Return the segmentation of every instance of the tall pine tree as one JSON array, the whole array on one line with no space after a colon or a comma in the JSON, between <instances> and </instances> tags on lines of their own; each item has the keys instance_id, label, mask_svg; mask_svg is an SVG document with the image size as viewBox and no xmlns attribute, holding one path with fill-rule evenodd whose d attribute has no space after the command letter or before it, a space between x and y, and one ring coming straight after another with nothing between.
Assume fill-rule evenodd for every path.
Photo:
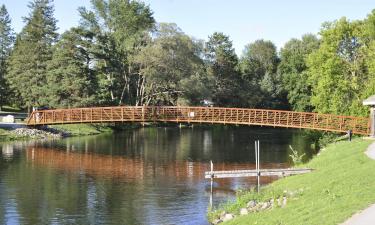
<instances>
[{"instance_id":1,"label":"tall pine tree","mask_svg":"<svg viewBox=\"0 0 375 225\"><path fill-rule=\"evenodd\" d=\"M19 35L17 37L13 52L10 57L9 64L8 80L11 87L14 91L19 100L18 104L23 107L28 107L29 109L33 106L43 105L48 103L48 99L46 94L47 86L46 76L47 72L47 66L52 57L52 45L56 42L58 35L56 32L56 20L53 16L54 11L53 0L35 0L28 5L31 11L29 16L24 19L26 24Z\"/></svg>"},{"instance_id":2,"label":"tall pine tree","mask_svg":"<svg viewBox=\"0 0 375 225\"><path fill-rule=\"evenodd\" d=\"M92 105L94 102L94 93L96 82L93 72L90 68L90 55L86 48L85 39L80 29L74 28L62 34L61 38L54 47L55 48L52 59L47 67L48 71L47 79L49 88L47 92L48 96L50 99L49 104L54 107L72 107Z\"/></svg>"},{"instance_id":3,"label":"tall pine tree","mask_svg":"<svg viewBox=\"0 0 375 225\"><path fill-rule=\"evenodd\" d=\"M11 21L6 8L4 4L0 8L0 107L7 102L7 98L9 93L9 88L8 90L5 78L7 71L7 62L14 40L14 35L13 31L11 27Z\"/></svg>"},{"instance_id":4,"label":"tall pine tree","mask_svg":"<svg viewBox=\"0 0 375 225\"><path fill-rule=\"evenodd\" d=\"M241 83L240 76L236 68L238 64L238 58L233 47L232 42L229 38L230 37L221 33L216 32L208 38L210 39L206 43L205 54L207 66L208 75L212 77L214 81L214 86L212 95L212 99L216 105L223 106L240 106L240 95Z\"/></svg>"}]
</instances>

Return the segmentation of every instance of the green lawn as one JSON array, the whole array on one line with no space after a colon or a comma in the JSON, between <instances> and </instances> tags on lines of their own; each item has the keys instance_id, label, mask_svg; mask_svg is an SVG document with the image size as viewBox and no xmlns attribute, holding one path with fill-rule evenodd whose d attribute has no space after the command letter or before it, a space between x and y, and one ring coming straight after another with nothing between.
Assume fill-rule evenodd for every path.
<instances>
[{"instance_id":1,"label":"green lawn","mask_svg":"<svg viewBox=\"0 0 375 225\"><path fill-rule=\"evenodd\" d=\"M285 178L277 181L263 189L261 195L250 192L240 195L235 203L228 203L219 210L208 213L211 220L224 209L224 210L238 214L240 208L244 207L250 199L266 200L280 196L286 191L291 192L300 192L293 197L288 198L288 202L285 208L278 207L255 213L251 213L245 216L237 216L235 219L222 224L265 224L269 225L273 224L298 225L330 225L339 224L343 222L353 214L375 202L375 161L368 158L364 153L371 141L363 140L358 138L351 142L344 141L328 145L318 156L302 167L309 167L315 169L312 173Z\"/></svg>"},{"instance_id":2,"label":"green lawn","mask_svg":"<svg viewBox=\"0 0 375 225\"><path fill-rule=\"evenodd\" d=\"M68 124L64 125L50 125L49 127L53 128L60 131L69 133L70 136L74 136L93 135L98 134L106 132L112 132L112 129L104 124Z\"/></svg>"}]
</instances>

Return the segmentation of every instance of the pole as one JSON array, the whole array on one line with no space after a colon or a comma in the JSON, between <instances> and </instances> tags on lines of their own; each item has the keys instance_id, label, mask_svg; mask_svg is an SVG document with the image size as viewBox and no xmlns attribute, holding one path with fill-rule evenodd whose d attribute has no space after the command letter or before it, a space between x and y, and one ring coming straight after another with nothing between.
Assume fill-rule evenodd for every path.
<instances>
[{"instance_id":1,"label":"pole","mask_svg":"<svg viewBox=\"0 0 375 225\"><path fill-rule=\"evenodd\" d=\"M211 182L210 197L210 206L212 210L213 204L213 177L214 179L213 170L213 163L211 159L210 163L211 171Z\"/></svg>"},{"instance_id":2,"label":"pole","mask_svg":"<svg viewBox=\"0 0 375 225\"><path fill-rule=\"evenodd\" d=\"M259 194L260 179L259 164L259 141L255 141L255 157L256 165L257 181L257 191Z\"/></svg>"},{"instance_id":3,"label":"pole","mask_svg":"<svg viewBox=\"0 0 375 225\"><path fill-rule=\"evenodd\" d=\"M257 159L258 161L257 176L258 174L257 179L258 177L257 182L258 190L257 190L259 194L260 188L260 144L258 139L257 144L257 151L258 151L257 155L258 159Z\"/></svg>"}]
</instances>

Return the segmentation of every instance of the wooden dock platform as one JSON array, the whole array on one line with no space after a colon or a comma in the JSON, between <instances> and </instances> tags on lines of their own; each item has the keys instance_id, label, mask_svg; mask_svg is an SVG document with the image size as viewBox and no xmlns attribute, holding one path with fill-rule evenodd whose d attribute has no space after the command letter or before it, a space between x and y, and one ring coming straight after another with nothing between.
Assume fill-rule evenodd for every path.
<instances>
[{"instance_id":1,"label":"wooden dock platform","mask_svg":"<svg viewBox=\"0 0 375 225\"><path fill-rule=\"evenodd\" d=\"M232 178L247 177L268 176L276 176L281 177L300 174L308 173L312 171L312 169L306 168L287 168L285 169L263 169L259 170L259 175L257 171L258 170L243 170L221 171L206 171L205 173L205 177L206 179L219 178Z\"/></svg>"}]
</instances>

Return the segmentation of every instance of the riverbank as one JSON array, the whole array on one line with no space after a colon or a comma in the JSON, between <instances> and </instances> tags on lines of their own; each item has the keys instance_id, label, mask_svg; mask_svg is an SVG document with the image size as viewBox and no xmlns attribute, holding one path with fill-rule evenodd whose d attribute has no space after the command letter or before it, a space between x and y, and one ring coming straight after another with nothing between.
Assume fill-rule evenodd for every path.
<instances>
[{"instance_id":1,"label":"riverbank","mask_svg":"<svg viewBox=\"0 0 375 225\"><path fill-rule=\"evenodd\" d=\"M113 132L114 128L115 127L104 124L69 124L65 125L53 125L37 129L29 128L5 129L0 129L0 141L10 141L30 139L39 139L54 138L58 138L76 136L97 135L97 134Z\"/></svg>"},{"instance_id":2,"label":"riverbank","mask_svg":"<svg viewBox=\"0 0 375 225\"><path fill-rule=\"evenodd\" d=\"M281 179L268 186L264 187L259 195L253 192L246 192L239 194L236 201L222 206L218 210L207 213L211 222L216 220L225 214L233 214L235 218L221 224L225 225L230 224L284 224L289 225L312 224L310 225L323 224L330 225L339 224L343 222L352 215L375 202L375 193L372 188L375 187L375 176L372 175L375 168L375 161L368 158L364 153L371 141L365 140L359 138L350 142L344 141L329 145L324 149L313 159L308 163L301 166L315 169L312 173ZM240 212L247 207L249 202L277 202L278 199L286 199L284 204L274 204L264 209L249 210L248 214L239 216Z\"/></svg>"}]
</instances>

